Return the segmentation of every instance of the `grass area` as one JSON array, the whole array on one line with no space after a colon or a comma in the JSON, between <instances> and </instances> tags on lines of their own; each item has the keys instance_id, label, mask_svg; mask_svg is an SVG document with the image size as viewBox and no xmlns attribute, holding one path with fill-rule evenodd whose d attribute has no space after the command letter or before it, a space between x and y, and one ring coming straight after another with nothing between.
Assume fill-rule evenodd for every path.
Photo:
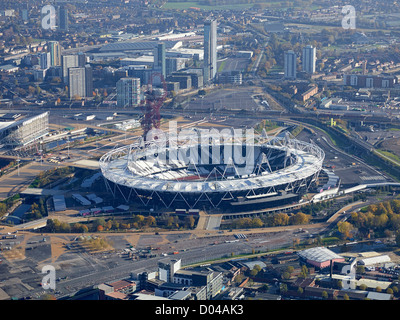
<instances>
[{"instance_id":1,"label":"grass area","mask_svg":"<svg viewBox=\"0 0 400 320\"><path fill-rule=\"evenodd\" d=\"M255 129L256 131L261 133L264 128L266 132L273 130L280 127L275 121L267 120L263 120L255 126Z\"/></svg>"},{"instance_id":2,"label":"grass area","mask_svg":"<svg viewBox=\"0 0 400 320\"><path fill-rule=\"evenodd\" d=\"M199 8L203 10L223 10L230 9L234 10L236 9L238 10L252 7L254 5L253 3L247 4L248 3L240 4L219 5L217 6L207 5L203 5L196 1L178 2L173 2L168 1L162 8L165 9L184 10L193 7Z\"/></svg>"},{"instance_id":3,"label":"grass area","mask_svg":"<svg viewBox=\"0 0 400 320\"><path fill-rule=\"evenodd\" d=\"M394 164L400 165L400 157L388 151L383 150L379 149L376 149L377 152L384 155L385 156L391 159L396 163Z\"/></svg>"},{"instance_id":4,"label":"grass area","mask_svg":"<svg viewBox=\"0 0 400 320\"><path fill-rule=\"evenodd\" d=\"M218 72L222 72L224 68L227 61L228 60L223 60L225 61L222 61L218 69Z\"/></svg>"}]
</instances>

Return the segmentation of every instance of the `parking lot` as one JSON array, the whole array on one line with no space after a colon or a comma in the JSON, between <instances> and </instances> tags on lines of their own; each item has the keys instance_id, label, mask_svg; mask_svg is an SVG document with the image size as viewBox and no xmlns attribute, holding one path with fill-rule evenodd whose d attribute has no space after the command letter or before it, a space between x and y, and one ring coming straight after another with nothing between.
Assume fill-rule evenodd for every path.
<instances>
[{"instance_id":1,"label":"parking lot","mask_svg":"<svg viewBox=\"0 0 400 320\"><path fill-rule=\"evenodd\" d=\"M248 87L244 88L239 87L235 88L231 88L223 89L207 94L204 98L197 99L192 101L188 104L187 110L213 110L215 111L223 109L228 110L243 110L255 111L259 106L252 97L257 92L253 92L254 88Z\"/></svg>"}]
</instances>

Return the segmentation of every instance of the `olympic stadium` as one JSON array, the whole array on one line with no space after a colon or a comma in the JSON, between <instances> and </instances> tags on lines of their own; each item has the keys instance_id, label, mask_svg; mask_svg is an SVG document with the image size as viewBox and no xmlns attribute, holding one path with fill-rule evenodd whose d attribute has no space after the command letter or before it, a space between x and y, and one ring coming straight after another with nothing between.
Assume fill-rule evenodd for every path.
<instances>
[{"instance_id":1,"label":"olympic stadium","mask_svg":"<svg viewBox=\"0 0 400 320\"><path fill-rule=\"evenodd\" d=\"M263 207L271 207L298 202L304 194L315 188L325 155L322 149L314 144L298 140L287 134L277 137L269 138L265 133L255 136L251 139L245 138L220 137L214 134L202 135L198 140L196 131L194 135L190 135L177 138L146 141L144 139L134 144L115 149L102 156L99 162L107 187L114 197L123 197L127 202L134 201L146 207L177 209L214 209L234 211L252 210Z\"/></svg>"}]
</instances>

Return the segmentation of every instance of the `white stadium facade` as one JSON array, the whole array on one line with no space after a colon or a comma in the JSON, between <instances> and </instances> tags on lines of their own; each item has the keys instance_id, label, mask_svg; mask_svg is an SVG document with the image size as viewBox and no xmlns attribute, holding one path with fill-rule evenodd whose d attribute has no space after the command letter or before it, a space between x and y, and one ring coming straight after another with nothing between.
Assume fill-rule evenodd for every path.
<instances>
[{"instance_id":1,"label":"white stadium facade","mask_svg":"<svg viewBox=\"0 0 400 320\"><path fill-rule=\"evenodd\" d=\"M135 144L115 149L101 157L100 166L107 187L114 197L123 197L127 202L134 201L145 206L165 207L171 209L183 208L192 209L214 208L241 211L251 210L263 207L274 207L298 202L304 194L315 188L325 155L322 149L314 144L296 140L288 134L270 139L267 135L263 134L250 139L222 138L214 135L193 139L193 135L171 141L159 140L141 141Z\"/></svg>"}]
</instances>

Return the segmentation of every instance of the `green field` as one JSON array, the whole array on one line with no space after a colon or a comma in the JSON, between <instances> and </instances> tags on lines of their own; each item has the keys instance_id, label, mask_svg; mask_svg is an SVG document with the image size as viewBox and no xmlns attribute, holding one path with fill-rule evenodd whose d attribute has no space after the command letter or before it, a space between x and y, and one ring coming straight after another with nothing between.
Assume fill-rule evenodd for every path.
<instances>
[{"instance_id":1,"label":"green field","mask_svg":"<svg viewBox=\"0 0 400 320\"><path fill-rule=\"evenodd\" d=\"M400 164L400 157L388 151L380 149L376 149L377 152L382 154L391 159L398 165Z\"/></svg>"},{"instance_id":2,"label":"green field","mask_svg":"<svg viewBox=\"0 0 400 320\"><path fill-rule=\"evenodd\" d=\"M218 69L218 72L222 72L224 68L227 61L228 60L223 60L225 61L222 61Z\"/></svg>"}]
</instances>

